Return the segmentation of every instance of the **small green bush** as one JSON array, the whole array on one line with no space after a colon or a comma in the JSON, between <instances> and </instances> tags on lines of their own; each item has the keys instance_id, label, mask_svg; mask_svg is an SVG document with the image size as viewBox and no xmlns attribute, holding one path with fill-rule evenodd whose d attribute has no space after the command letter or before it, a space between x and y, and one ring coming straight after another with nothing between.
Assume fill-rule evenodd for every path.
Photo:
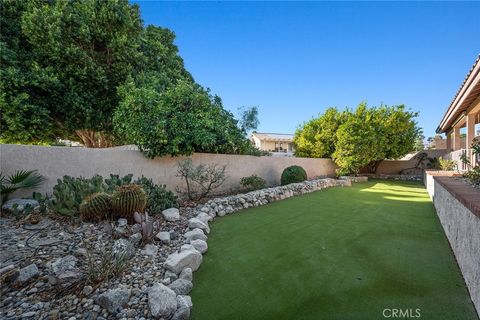
<instances>
[{"instance_id":1,"label":"small green bush","mask_svg":"<svg viewBox=\"0 0 480 320\"><path fill-rule=\"evenodd\" d=\"M142 187L145 191L147 195L148 199L146 210L151 214L160 214L163 210L174 207L177 208L179 207L178 200L177 196L172 192L166 189L166 185L159 185L155 184L152 180L143 176L137 180L133 183L143 186Z\"/></svg>"},{"instance_id":2,"label":"small green bush","mask_svg":"<svg viewBox=\"0 0 480 320\"><path fill-rule=\"evenodd\" d=\"M264 188L268 185L267 184L266 180L256 175L252 175L250 176L241 178L240 185L244 188L251 191L260 189Z\"/></svg>"},{"instance_id":3,"label":"small green bush","mask_svg":"<svg viewBox=\"0 0 480 320\"><path fill-rule=\"evenodd\" d=\"M305 171L302 167L294 165L294 166L287 167L283 172L281 178L281 184L284 185L301 182L306 180L307 179L307 175Z\"/></svg>"},{"instance_id":4,"label":"small green bush","mask_svg":"<svg viewBox=\"0 0 480 320\"><path fill-rule=\"evenodd\" d=\"M467 178L472 184L476 185L480 185L480 166L476 166L476 167L469 171L464 174L463 177Z\"/></svg>"},{"instance_id":5,"label":"small green bush","mask_svg":"<svg viewBox=\"0 0 480 320\"><path fill-rule=\"evenodd\" d=\"M439 157L438 162L439 160L439 165L441 170L448 171L453 171L456 167L456 162L453 160L444 159L441 157Z\"/></svg>"}]
</instances>

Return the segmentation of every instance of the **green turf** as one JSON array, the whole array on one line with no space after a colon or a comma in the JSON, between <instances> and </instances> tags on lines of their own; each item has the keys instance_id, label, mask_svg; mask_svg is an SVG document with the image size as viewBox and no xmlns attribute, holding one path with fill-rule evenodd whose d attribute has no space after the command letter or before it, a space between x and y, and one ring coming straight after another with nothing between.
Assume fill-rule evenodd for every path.
<instances>
[{"instance_id":1,"label":"green turf","mask_svg":"<svg viewBox=\"0 0 480 320\"><path fill-rule=\"evenodd\" d=\"M374 181L347 188L333 188L243 211L227 217L217 219L211 224L212 230L208 241L209 251L205 254L202 266L194 275L193 304L193 320L236 319L316 319L385 319L381 314L385 308L410 309L420 309L421 319L478 319L463 280L426 191L419 183Z\"/></svg>"}]
</instances>

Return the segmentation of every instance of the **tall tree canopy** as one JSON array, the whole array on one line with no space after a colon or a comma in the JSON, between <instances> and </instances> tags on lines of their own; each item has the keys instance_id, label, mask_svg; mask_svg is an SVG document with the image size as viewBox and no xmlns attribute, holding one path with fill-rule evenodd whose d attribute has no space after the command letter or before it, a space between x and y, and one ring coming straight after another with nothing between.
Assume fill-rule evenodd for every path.
<instances>
[{"instance_id":1,"label":"tall tree canopy","mask_svg":"<svg viewBox=\"0 0 480 320\"><path fill-rule=\"evenodd\" d=\"M334 108L330 108L322 115L303 124L295 133L294 142L296 146L296 155L302 157L331 157L339 167L342 174L358 173L360 168L368 167L374 173L383 159L397 159L414 150L416 138L419 136L420 130L417 126L415 119L418 114L407 110L404 105L392 106L368 107L365 103L361 103L355 110L347 110L340 112Z\"/></svg>"},{"instance_id":2,"label":"tall tree canopy","mask_svg":"<svg viewBox=\"0 0 480 320\"><path fill-rule=\"evenodd\" d=\"M170 30L154 26L143 26L138 6L126 0L74 0L70 1L54 0L49 1L29 0L0 0L1 9L0 56L1 61L0 104L2 114L0 139L4 142L32 143L52 140L59 137L82 141L87 147L106 147L115 142L136 143L150 156L168 154L188 154L195 151L216 152L249 152L251 147L233 116L224 109L219 98L213 96L196 83L185 67L174 43L175 35Z\"/></svg>"}]
</instances>

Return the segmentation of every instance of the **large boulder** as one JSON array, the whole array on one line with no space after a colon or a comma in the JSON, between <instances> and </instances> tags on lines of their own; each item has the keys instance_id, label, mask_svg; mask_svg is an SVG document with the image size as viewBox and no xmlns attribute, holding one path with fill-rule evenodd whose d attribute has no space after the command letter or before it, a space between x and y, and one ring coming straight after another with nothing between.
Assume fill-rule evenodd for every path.
<instances>
[{"instance_id":1,"label":"large boulder","mask_svg":"<svg viewBox=\"0 0 480 320\"><path fill-rule=\"evenodd\" d=\"M126 306L130 298L131 293L131 289L123 288L118 288L116 289L112 289L105 292L98 296L96 303L106 309L111 313L116 313L120 311L125 306Z\"/></svg>"},{"instance_id":2,"label":"large boulder","mask_svg":"<svg viewBox=\"0 0 480 320\"><path fill-rule=\"evenodd\" d=\"M199 239L205 241L207 240L207 237L201 229L195 228L197 229L194 229L185 233L185 235L184 235L187 241L188 242Z\"/></svg>"},{"instance_id":3,"label":"large boulder","mask_svg":"<svg viewBox=\"0 0 480 320\"><path fill-rule=\"evenodd\" d=\"M177 304L176 295L174 291L162 284L156 282L148 291L148 302L151 314L155 318L168 318L175 312L177 308Z\"/></svg>"},{"instance_id":4,"label":"large boulder","mask_svg":"<svg viewBox=\"0 0 480 320\"><path fill-rule=\"evenodd\" d=\"M170 208L165 210L164 211L163 209L162 214L166 221L173 222L179 220L180 218L179 210L176 208Z\"/></svg>"},{"instance_id":5,"label":"large boulder","mask_svg":"<svg viewBox=\"0 0 480 320\"><path fill-rule=\"evenodd\" d=\"M198 228L202 230L208 234L210 231L210 227L209 229L208 223L204 223L204 222L197 218L192 218L188 220L188 226L190 229L194 229Z\"/></svg>"},{"instance_id":6,"label":"large boulder","mask_svg":"<svg viewBox=\"0 0 480 320\"><path fill-rule=\"evenodd\" d=\"M198 219L203 222L203 223L208 225L208 221L209 222L214 219L211 216L204 212L200 212L196 217Z\"/></svg>"},{"instance_id":7,"label":"large boulder","mask_svg":"<svg viewBox=\"0 0 480 320\"><path fill-rule=\"evenodd\" d=\"M16 210L19 212L23 212L26 208L26 207L30 207L31 209L35 209L39 206L39 202L33 199L13 199L6 201L2 206L2 210L9 212L12 212Z\"/></svg>"},{"instance_id":8,"label":"large boulder","mask_svg":"<svg viewBox=\"0 0 480 320\"><path fill-rule=\"evenodd\" d=\"M194 240L190 241L190 244L198 251L202 254L204 254L208 249L208 247L207 242L199 239Z\"/></svg>"},{"instance_id":9,"label":"large boulder","mask_svg":"<svg viewBox=\"0 0 480 320\"><path fill-rule=\"evenodd\" d=\"M169 288L173 290L177 295L185 295L189 294L193 287L193 286L192 282L184 279L177 279L169 285Z\"/></svg>"},{"instance_id":10,"label":"large boulder","mask_svg":"<svg viewBox=\"0 0 480 320\"><path fill-rule=\"evenodd\" d=\"M164 266L166 269L178 274L185 268L191 268L193 272L198 269L202 262L203 257L198 251L194 250L186 250L181 252L177 253L170 254L165 261Z\"/></svg>"}]
</instances>

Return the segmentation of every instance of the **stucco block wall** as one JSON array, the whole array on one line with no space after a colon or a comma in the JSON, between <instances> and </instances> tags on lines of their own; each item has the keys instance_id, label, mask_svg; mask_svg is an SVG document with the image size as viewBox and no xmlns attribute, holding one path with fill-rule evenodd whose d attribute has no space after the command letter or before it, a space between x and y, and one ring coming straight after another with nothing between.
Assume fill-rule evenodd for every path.
<instances>
[{"instance_id":1,"label":"stucco block wall","mask_svg":"<svg viewBox=\"0 0 480 320\"><path fill-rule=\"evenodd\" d=\"M418 161L415 157L410 158L412 159L406 160L385 160L381 162L377 170L376 174L398 174L402 170L414 167ZM446 150L424 150L423 152L427 153L428 157L432 157L431 158L443 156L446 154Z\"/></svg>"},{"instance_id":2,"label":"stucco block wall","mask_svg":"<svg viewBox=\"0 0 480 320\"><path fill-rule=\"evenodd\" d=\"M433 180L434 190L433 202L442 225L459 265L471 296L473 303L480 314L480 218L474 214L453 196L439 183L432 177Z\"/></svg>"},{"instance_id":3,"label":"stucco block wall","mask_svg":"<svg viewBox=\"0 0 480 320\"><path fill-rule=\"evenodd\" d=\"M131 173L136 177L143 175L153 179L157 183L165 184L171 191L183 183L176 175L178 162L187 157L158 157L154 159L148 159L133 147L125 147L97 149L74 147L52 147L0 144L0 169L3 173L8 175L19 169L28 170L37 170L48 179L38 191L45 193L50 193L57 179L65 175L89 177L98 174L107 177L111 174L125 175ZM212 154L204 154L197 153L191 157L194 164L205 163L203 164L215 163L225 165L228 178L220 191L227 191L238 188L240 179L248 175L256 174L264 178L271 185L279 184L282 171L287 167L293 165L300 165L305 169L309 178L317 176L334 176L336 167L330 159L323 159L284 157L261 157L234 155Z\"/></svg>"}]
</instances>

